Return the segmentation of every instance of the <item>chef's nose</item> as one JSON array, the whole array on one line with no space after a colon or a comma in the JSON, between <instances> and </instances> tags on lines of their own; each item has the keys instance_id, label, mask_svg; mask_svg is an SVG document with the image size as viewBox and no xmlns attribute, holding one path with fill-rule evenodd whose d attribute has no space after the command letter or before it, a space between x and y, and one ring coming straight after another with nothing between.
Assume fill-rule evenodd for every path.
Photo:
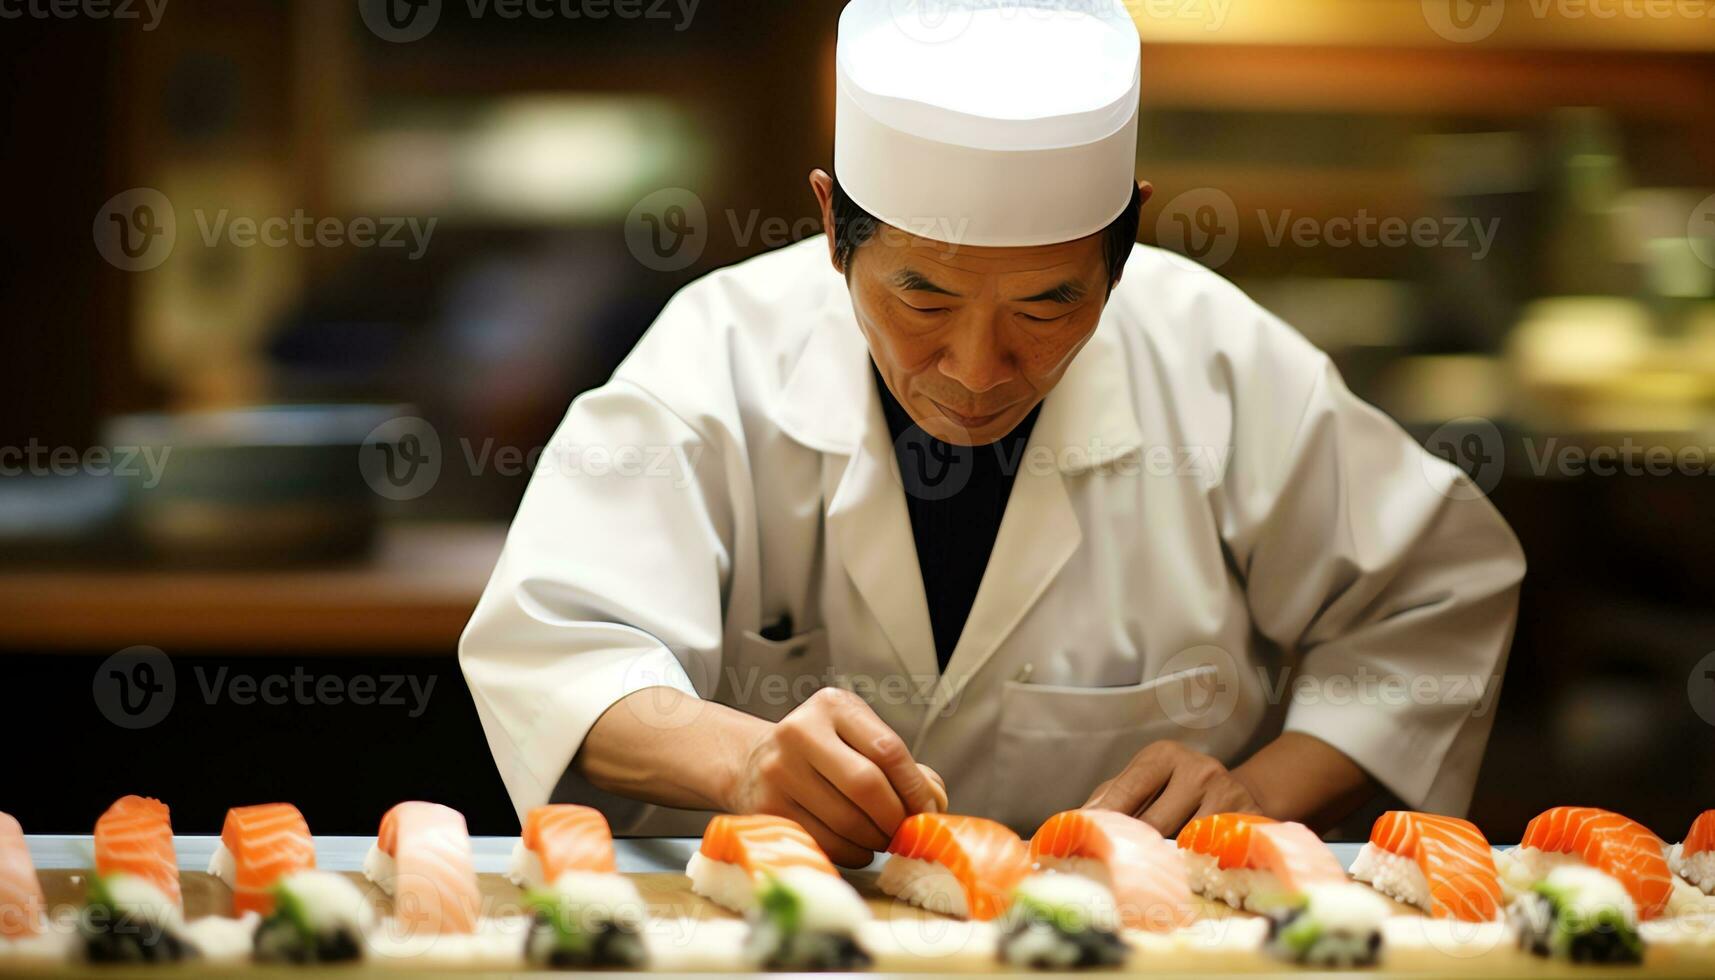
<instances>
[{"instance_id":1,"label":"chef's nose","mask_svg":"<svg viewBox=\"0 0 1715 980\"><path fill-rule=\"evenodd\" d=\"M955 331L948 343L939 364L940 372L974 394L980 394L1009 382L1016 373L1009 353L999 341L998 332L990 323L980 322Z\"/></svg>"}]
</instances>

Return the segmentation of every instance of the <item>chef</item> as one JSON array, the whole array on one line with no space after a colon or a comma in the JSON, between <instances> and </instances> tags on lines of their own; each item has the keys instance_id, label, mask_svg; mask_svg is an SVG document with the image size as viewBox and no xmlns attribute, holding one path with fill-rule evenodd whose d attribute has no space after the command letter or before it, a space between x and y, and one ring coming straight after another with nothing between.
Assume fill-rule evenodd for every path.
<instances>
[{"instance_id":1,"label":"chef","mask_svg":"<svg viewBox=\"0 0 1715 980\"><path fill-rule=\"evenodd\" d=\"M1382 788L1416 808L1456 814L1467 808L1491 724L1525 562L1509 528L1461 471L1429 455L1380 412L1351 395L1325 354L1218 276L1176 255L1134 244L1149 185L1135 182L1140 38L1119 0L970 4L933 23L890 0L851 0L839 24L834 172L809 175L826 234L710 274L679 292L605 387L578 396L540 460L487 589L461 641L460 659L504 783L520 812L553 799L601 805L620 834L697 834L709 811L770 812L798 819L839 863L865 864L907 814L944 807L1001 820L1026 835L1051 812L1087 804L1136 814L1169 834L1198 814L1243 809L1324 825Z\"/></svg>"}]
</instances>

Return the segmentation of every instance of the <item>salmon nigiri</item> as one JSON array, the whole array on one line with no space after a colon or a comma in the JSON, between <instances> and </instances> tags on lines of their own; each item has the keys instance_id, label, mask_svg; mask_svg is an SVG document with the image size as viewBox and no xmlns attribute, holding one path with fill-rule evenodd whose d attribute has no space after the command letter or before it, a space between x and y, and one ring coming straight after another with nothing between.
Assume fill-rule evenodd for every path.
<instances>
[{"instance_id":1,"label":"salmon nigiri","mask_svg":"<svg viewBox=\"0 0 1715 980\"><path fill-rule=\"evenodd\" d=\"M1671 847L1668 852L1669 864L1675 872L1707 894L1715 894L1715 808L1703 812L1695 818L1682 842Z\"/></svg>"},{"instance_id":2,"label":"salmon nigiri","mask_svg":"<svg viewBox=\"0 0 1715 980\"><path fill-rule=\"evenodd\" d=\"M714 816L707 825L698 851L691 858L687 868L693 890L732 910L744 912L754 907L759 880L795 867L838 879L836 868L810 835L795 821L775 815L721 815Z\"/></svg>"},{"instance_id":3,"label":"salmon nigiri","mask_svg":"<svg viewBox=\"0 0 1715 980\"><path fill-rule=\"evenodd\" d=\"M1184 857L1192 890L1236 907L1256 910L1271 897L1301 894L1311 885L1344 883L1348 880L1342 866L1327 845L1303 824L1282 822L1252 814L1231 813L1211 815L1189 822L1176 839Z\"/></svg>"},{"instance_id":4,"label":"salmon nigiri","mask_svg":"<svg viewBox=\"0 0 1715 980\"><path fill-rule=\"evenodd\" d=\"M8 814L0 813L0 940L17 940L41 933L45 903L43 891L32 862L20 823Z\"/></svg>"},{"instance_id":5,"label":"salmon nigiri","mask_svg":"<svg viewBox=\"0 0 1715 980\"><path fill-rule=\"evenodd\" d=\"M553 882L566 872L611 873L616 871L615 854L610 826L601 812L590 807L572 804L552 804L533 808L526 814L519 843L515 848L507 878L524 888L538 888Z\"/></svg>"},{"instance_id":6,"label":"salmon nigiri","mask_svg":"<svg viewBox=\"0 0 1715 980\"><path fill-rule=\"evenodd\" d=\"M120 874L129 875L150 884L174 907L181 904L181 890L169 808L156 799L128 795L115 802L96 822L94 837L94 856L96 871L105 877Z\"/></svg>"},{"instance_id":7,"label":"salmon nigiri","mask_svg":"<svg viewBox=\"0 0 1715 980\"><path fill-rule=\"evenodd\" d=\"M384 816L376 843L365 860L364 875L393 897L397 917L432 934L469 934L476 930L481 901L472 859L471 844L464 816L457 811L439 804L412 801L398 804Z\"/></svg>"},{"instance_id":8,"label":"salmon nigiri","mask_svg":"<svg viewBox=\"0 0 1715 980\"><path fill-rule=\"evenodd\" d=\"M1176 848L1149 824L1123 813L1101 810L1071 810L1050 817L1029 841L1029 857L1043 870L1081 874L1102 883L1112 891L1122 923L1128 927L1166 932L1190 923L1193 903L1183 862Z\"/></svg>"},{"instance_id":9,"label":"salmon nigiri","mask_svg":"<svg viewBox=\"0 0 1715 980\"><path fill-rule=\"evenodd\" d=\"M1452 918L1470 922L1494 921L1502 910L1502 891L1490 845L1478 828L1467 820L1434 814L1395 810L1382 814L1373 825L1370 841L1364 845L1352 867L1353 877L1396 899L1418 907L1438 918Z\"/></svg>"},{"instance_id":10,"label":"salmon nigiri","mask_svg":"<svg viewBox=\"0 0 1715 980\"><path fill-rule=\"evenodd\" d=\"M1510 854L1538 880L1556 865L1575 860L1617 879L1636 905L1639 919L1648 920L1660 916L1667 908L1674 889L1674 877L1665 857L1665 844L1645 826L1616 813L1592 807L1564 806L1546 810L1528 823L1517 849Z\"/></svg>"},{"instance_id":11,"label":"salmon nigiri","mask_svg":"<svg viewBox=\"0 0 1715 980\"><path fill-rule=\"evenodd\" d=\"M234 892L234 911L238 916L252 910L266 917L274 908L273 887L282 877L315 868L315 848L306 820L294 804L274 803L231 808L225 818L219 844L210 862L209 873L223 880Z\"/></svg>"},{"instance_id":12,"label":"salmon nigiri","mask_svg":"<svg viewBox=\"0 0 1715 980\"><path fill-rule=\"evenodd\" d=\"M1030 872L1029 850L1020 838L1004 825L979 817L934 813L918 813L907 818L897 830L889 846L890 857L879 878L878 886L886 893L933 911L981 921L994 919L1007 909L1012 891Z\"/></svg>"}]
</instances>

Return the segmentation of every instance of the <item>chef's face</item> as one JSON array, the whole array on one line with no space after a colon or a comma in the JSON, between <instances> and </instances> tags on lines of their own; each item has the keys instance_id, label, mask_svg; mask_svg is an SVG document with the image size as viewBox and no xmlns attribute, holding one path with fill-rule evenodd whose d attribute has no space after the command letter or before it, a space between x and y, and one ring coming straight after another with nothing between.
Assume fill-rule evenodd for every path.
<instances>
[{"instance_id":1,"label":"chef's face","mask_svg":"<svg viewBox=\"0 0 1715 980\"><path fill-rule=\"evenodd\" d=\"M1006 435L1052 390L1096 327L1110 290L1100 234L1065 243L1033 247L958 247L885 226L854 252L846 273L856 317L885 383L922 429L939 440L960 445L986 445ZM828 219L826 190L812 177Z\"/></svg>"}]
</instances>

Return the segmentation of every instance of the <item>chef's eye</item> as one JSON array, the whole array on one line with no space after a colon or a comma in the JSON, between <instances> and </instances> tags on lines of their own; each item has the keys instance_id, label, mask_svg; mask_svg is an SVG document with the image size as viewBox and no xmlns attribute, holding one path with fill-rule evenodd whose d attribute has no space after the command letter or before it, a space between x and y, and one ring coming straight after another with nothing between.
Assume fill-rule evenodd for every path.
<instances>
[{"instance_id":1,"label":"chef's eye","mask_svg":"<svg viewBox=\"0 0 1715 980\"><path fill-rule=\"evenodd\" d=\"M1025 320L1030 322L1043 324L1056 322L1065 319L1069 314L1069 312L1054 316L1046 317L1037 316L1026 313L1021 313L1018 315Z\"/></svg>"},{"instance_id":2,"label":"chef's eye","mask_svg":"<svg viewBox=\"0 0 1715 980\"><path fill-rule=\"evenodd\" d=\"M907 303L906 306L915 312L929 315L945 313L949 311L946 307L920 307Z\"/></svg>"}]
</instances>

